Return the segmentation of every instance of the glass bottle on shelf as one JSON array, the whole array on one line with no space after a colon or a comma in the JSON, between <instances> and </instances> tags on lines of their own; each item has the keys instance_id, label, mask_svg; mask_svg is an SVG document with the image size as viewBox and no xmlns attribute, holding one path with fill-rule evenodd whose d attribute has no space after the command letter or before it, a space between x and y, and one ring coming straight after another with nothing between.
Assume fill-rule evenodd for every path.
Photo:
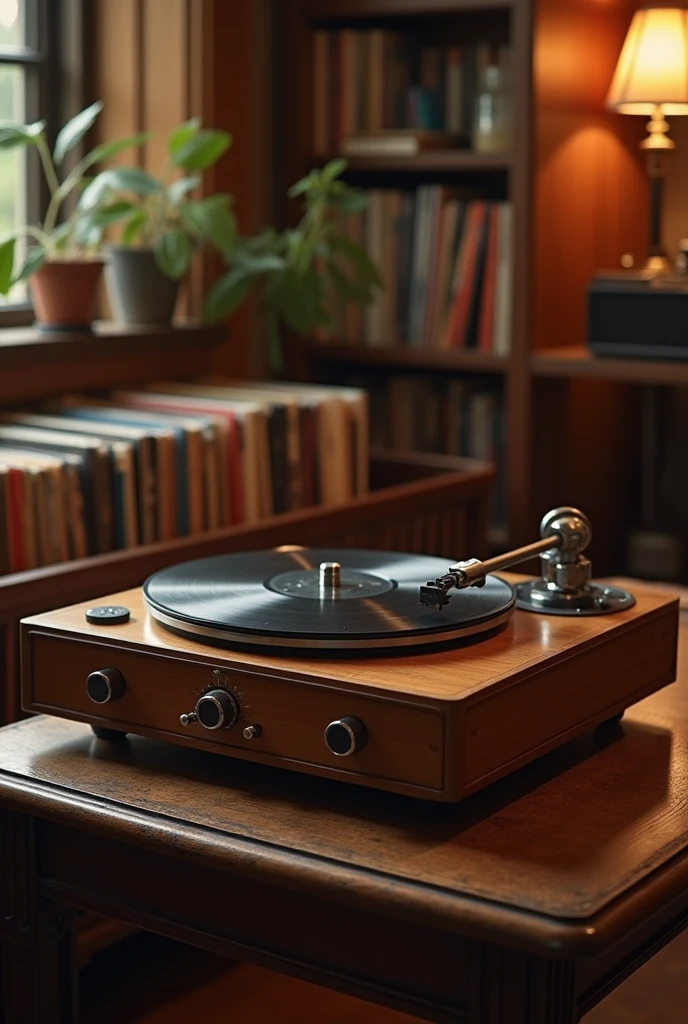
<instances>
[{"instance_id":1,"label":"glass bottle on shelf","mask_svg":"<svg viewBox=\"0 0 688 1024\"><path fill-rule=\"evenodd\" d=\"M476 98L473 131L472 146L475 151L484 153L508 150L512 142L513 116L513 100L506 68L493 61L483 69Z\"/></svg>"}]
</instances>

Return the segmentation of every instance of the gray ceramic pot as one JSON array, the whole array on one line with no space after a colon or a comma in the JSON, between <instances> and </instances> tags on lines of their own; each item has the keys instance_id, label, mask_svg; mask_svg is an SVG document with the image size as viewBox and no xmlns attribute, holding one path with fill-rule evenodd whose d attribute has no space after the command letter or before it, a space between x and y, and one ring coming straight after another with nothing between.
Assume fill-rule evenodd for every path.
<instances>
[{"instance_id":1,"label":"gray ceramic pot","mask_svg":"<svg viewBox=\"0 0 688 1024\"><path fill-rule=\"evenodd\" d=\"M165 276L156 264L152 250L112 246L108 249L105 276L114 319L118 322L132 324L166 324L171 322L179 290L179 281L174 281Z\"/></svg>"}]
</instances>

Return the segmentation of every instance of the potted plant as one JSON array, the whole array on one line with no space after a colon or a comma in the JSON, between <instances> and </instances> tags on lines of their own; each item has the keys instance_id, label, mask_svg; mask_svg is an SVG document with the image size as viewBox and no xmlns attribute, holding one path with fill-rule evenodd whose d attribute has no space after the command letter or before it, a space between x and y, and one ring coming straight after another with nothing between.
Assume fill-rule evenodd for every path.
<instances>
[{"instance_id":1,"label":"potted plant","mask_svg":"<svg viewBox=\"0 0 688 1024\"><path fill-rule=\"evenodd\" d=\"M271 227L252 237L237 237L233 245L223 253L228 270L215 283L207 295L204 308L205 318L212 321L224 318L241 304L252 289L256 288L264 317L270 367L278 373L282 363L280 327L284 326L302 335L333 326L335 305L352 302L364 305L372 302L382 285L380 272L365 250L343 231L343 216L361 214L367 205L366 196L339 180L347 161L336 158L321 169L315 169L290 188L289 197L302 197L303 211L298 226L278 232Z\"/></svg>"},{"instance_id":2,"label":"potted plant","mask_svg":"<svg viewBox=\"0 0 688 1024\"><path fill-rule=\"evenodd\" d=\"M65 159L84 137L95 121L103 106L99 100L77 114L59 131L52 154L47 141L45 121L25 125L10 121L0 121L0 149L28 148L37 151L50 195L49 203L42 224L21 226L0 241L0 293L6 295L15 283L27 278L38 327L44 330L90 330L95 311L98 281L104 265L99 250L103 220L95 206L86 214L77 207L60 221L68 200L83 187L86 174L90 168L128 147L142 143L147 136L139 135L98 145L77 162L71 170L64 171ZM19 266L15 266L18 241L30 240Z\"/></svg>"},{"instance_id":3,"label":"potted plant","mask_svg":"<svg viewBox=\"0 0 688 1024\"><path fill-rule=\"evenodd\" d=\"M165 163L157 177L139 168L113 168L102 171L84 190L78 207L84 215L94 214L97 222L120 223L121 237L119 243L108 245L106 279L115 319L128 323L168 323L172 318L180 281L188 271L194 253L207 242L223 253L233 245L236 227L229 194L218 194L199 199L190 198L190 194L200 185L202 172L211 167L229 148L232 139L227 132L202 128L199 120L194 118L176 127L167 138Z\"/></svg>"}]
</instances>

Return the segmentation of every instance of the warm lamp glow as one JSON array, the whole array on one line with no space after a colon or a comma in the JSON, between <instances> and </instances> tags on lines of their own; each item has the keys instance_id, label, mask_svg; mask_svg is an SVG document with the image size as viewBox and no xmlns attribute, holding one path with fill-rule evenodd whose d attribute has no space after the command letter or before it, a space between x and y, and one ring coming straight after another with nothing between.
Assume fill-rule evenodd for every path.
<instances>
[{"instance_id":1,"label":"warm lamp glow","mask_svg":"<svg viewBox=\"0 0 688 1024\"><path fill-rule=\"evenodd\" d=\"M652 114L659 106L664 115L688 114L688 9L679 5L649 3L635 13L621 53L607 99L607 106L621 113L634 114Z\"/></svg>"}]
</instances>

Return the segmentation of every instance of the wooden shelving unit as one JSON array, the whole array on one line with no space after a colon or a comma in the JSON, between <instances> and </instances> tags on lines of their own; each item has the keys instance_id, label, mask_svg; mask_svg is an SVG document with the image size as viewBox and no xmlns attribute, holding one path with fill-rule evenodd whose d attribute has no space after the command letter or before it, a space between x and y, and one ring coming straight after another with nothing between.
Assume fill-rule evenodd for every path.
<instances>
[{"instance_id":1,"label":"wooden shelving unit","mask_svg":"<svg viewBox=\"0 0 688 1024\"><path fill-rule=\"evenodd\" d=\"M594 379L622 383L680 386L688 386L688 361L679 361L599 357L583 346L571 346L535 352L531 358L531 372L536 378Z\"/></svg>"},{"instance_id":2,"label":"wooden shelving unit","mask_svg":"<svg viewBox=\"0 0 688 1024\"><path fill-rule=\"evenodd\" d=\"M620 0L614 4L582 3L578 0L284 0L278 32L282 69L277 103L282 122L289 127L283 134L278 192L323 159L313 155L312 32L319 28L409 28L429 40L509 41L512 51L515 139L510 152L485 156L465 149L424 153L411 157L355 158L348 162L353 182L368 187L408 187L432 181L484 190L493 198L509 199L514 209L514 300L510 355L504 358L469 350L447 352L331 344L300 346L298 372L334 379L342 371L489 374L499 378L505 409L506 479L509 531L503 543L521 543L532 538L545 505L567 502L582 504L596 522L596 551L600 570L618 571L624 567L606 556L609 538L624 520L627 482L614 467L628 464L617 429L595 431L589 424L614 422L624 382L688 380L688 366L651 364L649 373L629 360L596 360L585 351L585 285L598 268L618 265L622 252L644 255L646 184L637 145L641 132L634 118L623 118L605 111L604 100L636 1ZM567 74L565 68L585 67L585 74Z\"/></svg>"},{"instance_id":3,"label":"wooden shelving unit","mask_svg":"<svg viewBox=\"0 0 688 1024\"><path fill-rule=\"evenodd\" d=\"M409 368L428 370L468 371L476 373L503 374L508 371L508 360L493 353L467 350L439 351L424 349L318 344L305 345L306 357L315 363L370 367Z\"/></svg>"},{"instance_id":4,"label":"wooden shelving unit","mask_svg":"<svg viewBox=\"0 0 688 1024\"><path fill-rule=\"evenodd\" d=\"M417 172L508 172L513 164L513 157L509 152L489 153L478 153L470 150L457 149L453 150L432 150L406 156L346 157L349 170L353 172ZM341 154L330 154L329 156L317 158L317 162L322 163Z\"/></svg>"},{"instance_id":5,"label":"wooden shelving unit","mask_svg":"<svg viewBox=\"0 0 688 1024\"><path fill-rule=\"evenodd\" d=\"M179 322L173 326L157 328L130 328L108 322L99 322L92 333L67 332L47 333L31 327L5 329L0 334L0 405L45 398L62 392L110 387L114 383L135 383L162 376L183 377L209 369L212 350L225 339L227 331L225 325L207 326L192 322Z\"/></svg>"}]
</instances>

